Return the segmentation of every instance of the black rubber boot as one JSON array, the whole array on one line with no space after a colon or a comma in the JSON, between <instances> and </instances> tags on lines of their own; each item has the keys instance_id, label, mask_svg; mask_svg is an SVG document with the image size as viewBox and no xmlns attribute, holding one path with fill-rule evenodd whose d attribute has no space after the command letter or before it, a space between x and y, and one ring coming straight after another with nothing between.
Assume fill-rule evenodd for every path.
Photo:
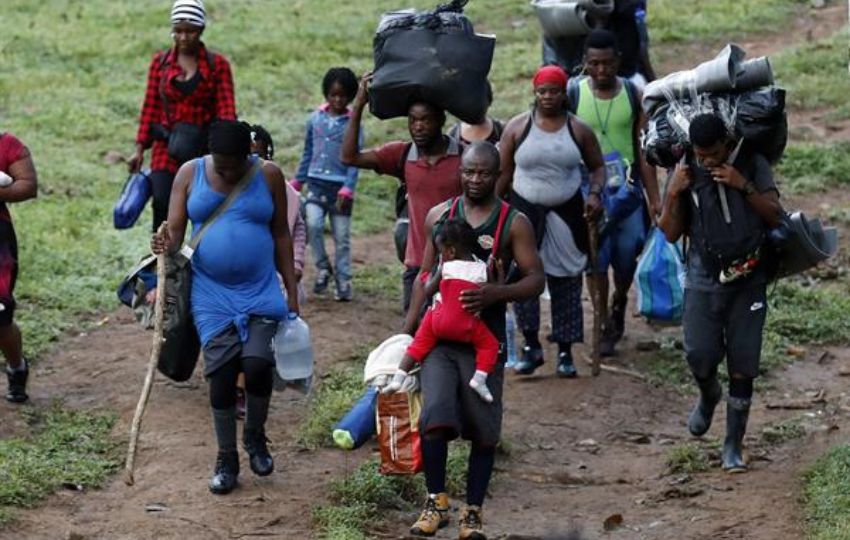
<instances>
[{"instance_id":1,"label":"black rubber boot","mask_svg":"<svg viewBox=\"0 0 850 540\"><path fill-rule=\"evenodd\" d=\"M615 291L612 299L612 303L610 313L611 336L615 343L621 340L624 334L625 324L625 317L628 300L627 294L621 296Z\"/></svg>"},{"instance_id":2,"label":"black rubber boot","mask_svg":"<svg viewBox=\"0 0 850 540\"><path fill-rule=\"evenodd\" d=\"M729 396L727 400L727 432L722 453L722 468L729 473L741 473L746 472L748 468L743 458L742 451L742 445L747 425L751 400Z\"/></svg>"},{"instance_id":3,"label":"black rubber boot","mask_svg":"<svg viewBox=\"0 0 850 540\"><path fill-rule=\"evenodd\" d=\"M688 429L693 436L702 436L708 431L711 425L715 409L722 396L722 387L715 376L704 382L698 382L700 389L700 396L691 413L688 420Z\"/></svg>"},{"instance_id":4,"label":"black rubber boot","mask_svg":"<svg viewBox=\"0 0 850 540\"><path fill-rule=\"evenodd\" d=\"M25 360L23 364L23 369L17 369L13 370L7 367L6 371L8 383L8 390L6 396L6 400L12 403L22 403L28 401L28 396L26 392L26 388L29 372L27 364Z\"/></svg>"},{"instance_id":5,"label":"black rubber boot","mask_svg":"<svg viewBox=\"0 0 850 540\"><path fill-rule=\"evenodd\" d=\"M215 471L209 482L209 489L212 493L221 495L230 493L236 487L239 470L239 460L237 451L231 452L219 452L216 460Z\"/></svg>"},{"instance_id":6,"label":"black rubber boot","mask_svg":"<svg viewBox=\"0 0 850 540\"><path fill-rule=\"evenodd\" d=\"M258 476L266 476L272 473L274 469L273 459L268 450L264 427L267 417L270 400L270 396L256 396L246 392L246 417L243 432L243 446L249 456L250 469Z\"/></svg>"},{"instance_id":7,"label":"black rubber boot","mask_svg":"<svg viewBox=\"0 0 850 540\"><path fill-rule=\"evenodd\" d=\"M246 428L243 434L243 439L244 447L249 456L249 462L251 470L258 476L269 476L274 470L274 462L272 457L269 452L267 445L268 441L263 430L250 430Z\"/></svg>"}]
</instances>

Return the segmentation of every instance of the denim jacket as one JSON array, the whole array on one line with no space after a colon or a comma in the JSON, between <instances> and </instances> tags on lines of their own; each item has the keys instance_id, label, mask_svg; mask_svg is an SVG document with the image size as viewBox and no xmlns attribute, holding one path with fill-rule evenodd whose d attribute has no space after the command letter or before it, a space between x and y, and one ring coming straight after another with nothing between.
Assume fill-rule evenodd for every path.
<instances>
[{"instance_id":1,"label":"denim jacket","mask_svg":"<svg viewBox=\"0 0 850 540\"><path fill-rule=\"evenodd\" d=\"M339 193L344 196L353 197L358 179L359 171L358 167L348 167L343 164L340 159L343 136L350 117L350 111L343 115L336 117L329 115L327 102L311 114L306 124L304 148L294 184L296 188L312 179L316 179L344 184ZM363 145L363 131L361 127L358 139L358 149Z\"/></svg>"}]
</instances>

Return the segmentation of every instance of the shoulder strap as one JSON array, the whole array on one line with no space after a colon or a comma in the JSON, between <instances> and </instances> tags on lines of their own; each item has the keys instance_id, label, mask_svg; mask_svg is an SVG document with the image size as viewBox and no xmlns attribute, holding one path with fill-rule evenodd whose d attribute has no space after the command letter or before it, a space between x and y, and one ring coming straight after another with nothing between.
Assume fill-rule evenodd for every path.
<instances>
[{"instance_id":1,"label":"shoulder strap","mask_svg":"<svg viewBox=\"0 0 850 540\"><path fill-rule=\"evenodd\" d=\"M566 90L567 94L567 106L570 111L575 114L577 112L580 96L580 82L586 78L584 77L574 77L569 79Z\"/></svg>"},{"instance_id":2,"label":"shoulder strap","mask_svg":"<svg viewBox=\"0 0 850 540\"><path fill-rule=\"evenodd\" d=\"M494 242L492 248L492 257L496 258L500 245L503 228L510 210L510 206L506 201L502 201L496 230L494 236Z\"/></svg>"},{"instance_id":3,"label":"shoulder strap","mask_svg":"<svg viewBox=\"0 0 850 540\"><path fill-rule=\"evenodd\" d=\"M456 197L452 202L449 210L448 219L452 219L455 217L456 211L460 201L461 197Z\"/></svg>"},{"instance_id":4,"label":"shoulder strap","mask_svg":"<svg viewBox=\"0 0 850 540\"><path fill-rule=\"evenodd\" d=\"M504 126L501 121L497 119L492 119L493 127L493 135L496 140L500 140L502 136L504 130Z\"/></svg>"},{"instance_id":5,"label":"shoulder strap","mask_svg":"<svg viewBox=\"0 0 850 540\"><path fill-rule=\"evenodd\" d=\"M184 255L190 258L204 234L215 221L232 205L239 194L245 189L257 172L261 170L262 160L258 158L236 185L226 198L216 209L205 222L201 228L184 248L188 247L189 253ZM200 165L205 167L206 162L204 158Z\"/></svg>"},{"instance_id":6,"label":"shoulder strap","mask_svg":"<svg viewBox=\"0 0 850 540\"><path fill-rule=\"evenodd\" d=\"M514 152L516 152L528 136L530 132L534 118L534 109L532 108L529 112L528 119L520 135L517 140L515 145Z\"/></svg>"},{"instance_id":7,"label":"shoulder strap","mask_svg":"<svg viewBox=\"0 0 850 540\"><path fill-rule=\"evenodd\" d=\"M627 93L632 112L636 122L639 117L639 115L641 108L638 98L637 93L638 95L637 89L632 81L626 78L621 78L624 87Z\"/></svg>"},{"instance_id":8,"label":"shoulder strap","mask_svg":"<svg viewBox=\"0 0 850 540\"><path fill-rule=\"evenodd\" d=\"M401 175L399 179L403 184L406 180L405 175L406 163L408 159L413 143L411 142L406 142L398 164L398 169Z\"/></svg>"},{"instance_id":9,"label":"shoulder strap","mask_svg":"<svg viewBox=\"0 0 850 540\"><path fill-rule=\"evenodd\" d=\"M163 104L163 108L166 116L166 120L171 124L171 118L169 102L167 98L166 89L166 79L163 75L164 70L169 63L168 61L171 54L172 49L166 49L162 54L159 65L160 74L159 89L159 93Z\"/></svg>"}]
</instances>

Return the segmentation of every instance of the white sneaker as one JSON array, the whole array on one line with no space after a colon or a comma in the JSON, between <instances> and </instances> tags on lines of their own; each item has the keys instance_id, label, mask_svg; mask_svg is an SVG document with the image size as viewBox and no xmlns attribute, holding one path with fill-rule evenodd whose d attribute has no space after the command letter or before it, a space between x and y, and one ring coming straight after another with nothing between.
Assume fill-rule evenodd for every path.
<instances>
[{"instance_id":1,"label":"white sneaker","mask_svg":"<svg viewBox=\"0 0 850 540\"><path fill-rule=\"evenodd\" d=\"M492 403L494 399L489 389L486 384L487 373L479 370L476 370L475 374L469 382L469 386L485 401L488 403Z\"/></svg>"}]
</instances>

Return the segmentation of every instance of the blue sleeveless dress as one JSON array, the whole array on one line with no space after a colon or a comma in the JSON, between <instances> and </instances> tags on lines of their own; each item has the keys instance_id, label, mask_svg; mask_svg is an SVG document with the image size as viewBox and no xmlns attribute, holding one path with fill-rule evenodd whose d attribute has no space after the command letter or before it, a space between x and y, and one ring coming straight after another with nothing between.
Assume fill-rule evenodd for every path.
<instances>
[{"instance_id":1,"label":"blue sleeveless dress","mask_svg":"<svg viewBox=\"0 0 850 540\"><path fill-rule=\"evenodd\" d=\"M232 204L205 233L192 258L192 278L191 307L193 318L203 346L231 325L235 325L243 344L248 338L248 317L264 317L276 320L285 320L288 309L276 272L274 243L271 231L271 222L274 212L273 199L262 172L258 171ZM187 205L188 216L192 223L194 235L227 196L213 190L206 176L204 158L198 158L195 163L195 174Z\"/></svg>"}]
</instances>

